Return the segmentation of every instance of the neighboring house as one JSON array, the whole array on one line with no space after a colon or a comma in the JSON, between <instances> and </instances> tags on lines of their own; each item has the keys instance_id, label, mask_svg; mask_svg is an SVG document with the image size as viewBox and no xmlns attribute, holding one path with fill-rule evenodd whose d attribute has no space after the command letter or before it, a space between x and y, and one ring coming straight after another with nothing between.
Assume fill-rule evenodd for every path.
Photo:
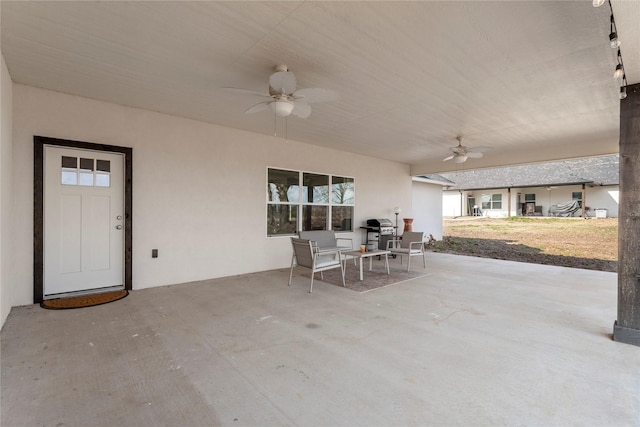
<instances>
[{"instance_id":1,"label":"neighboring house","mask_svg":"<svg viewBox=\"0 0 640 427\"><path fill-rule=\"evenodd\" d=\"M443 197L443 217L472 216L501 217L514 216L554 216L552 207L575 201L580 208L571 215L575 217L583 216L583 208L585 217L618 217L619 173L619 155L612 155L507 167L462 171L440 175L438 179L448 180L451 184L444 188Z\"/></svg>"}]
</instances>

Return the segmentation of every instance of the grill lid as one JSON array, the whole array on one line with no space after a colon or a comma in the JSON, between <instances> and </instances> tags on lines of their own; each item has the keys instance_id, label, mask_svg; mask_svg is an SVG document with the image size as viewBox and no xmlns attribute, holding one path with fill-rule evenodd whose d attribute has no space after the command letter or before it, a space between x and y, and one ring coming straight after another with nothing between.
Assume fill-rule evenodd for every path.
<instances>
[{"instance_id":1,"label":"grill lid","mask_svg":"<svg viewBox=\"0 0 640 427\"><path fill-rule=\"evenodd\" d=\"M367 226L374 227L392 227L393 223L388 219L368 219L367 222Z\"/></svg>"}]
</instances>

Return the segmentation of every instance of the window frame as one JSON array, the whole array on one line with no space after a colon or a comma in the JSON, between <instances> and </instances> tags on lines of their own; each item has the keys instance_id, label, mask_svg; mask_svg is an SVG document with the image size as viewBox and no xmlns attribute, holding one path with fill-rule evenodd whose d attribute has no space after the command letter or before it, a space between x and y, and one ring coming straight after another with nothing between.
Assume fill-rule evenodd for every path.
<instances>
[{"instance_id":1,"label":"window frame","mask_svg":"<svg viewBox=\"0 0 640 427\"><path fill-rule=\"evenodd\" d=\"M501 193L485 193L481 195L481 206L483 210L502 210L502 202L503 202L502 198L503 194ZM486 202L483 200L485 196L489 196L488 207L484 204L488 202ZM496 196L498 196L500 200L495 200ZM499 207L495 206L499 204Z\"/></svg>"},{"instance_id":2,"label":"window frame","mask_svg":"<svg viewBox=\"0 0 640 427\"><path fill-rule=\"evenodd\" d=\"M110 160L99 159L99 156L87 157L75 157L62 155L61 168L60 185L71 187L111 188L111 181ZM104 180L106 176L106 184Z\"/></svg>"},{"instance_id":3,"label":"window frame","mask_svg":"<svg viewBox=\"0 0 640 427\"><path fill-rule=\"evenodd\" d=\"M574 201L578 201L579 207L582 208L583 201L582 198L583 193L581 189L580 191L572 191L572 200Z\"/></svg>"},{"instance_id":4,"label":"window frame","mask_svg":"<svg viewBox=\"0 0 640 427\"><path fill-rule=\"evenodd\" d=\"M333 221L334 210L349 208L351 209L351 218L344 218L343 221L348 220L349 229L334 231L341 233L354 232L353 221L355 213L356 181L354 177L344 175L321 173L309 171L275 167L266 167L266 182L267 186L265 219L266 217L266 235L268 238L275 237L291 237L306 229L303 214L308 209L316 209L325 207L326 214L324 220L323 230L334 230ZM279 171L287 173L296 173L298 176L298 193L295 201L278 201L271 200L270 184L270 175L271 171ZM269 229L271 206L277 205L288 205L291 209L295 209L295 215L289 214L290 218L295 216L295 232L291 233L271 233ZM304 193L308 188L305 184L305 177L311 177L315 175L320 177L325 176L328 187L326 201L314 202L313 200L310 202L305 198ZM342 203L336 203L333 199L333 192L334 178L338 178L344 182L348 182L352 183L351 190L353 194L346 202L342 199ZM309 221L314 220L311 216Z\"/></svg>"}]
</instances>

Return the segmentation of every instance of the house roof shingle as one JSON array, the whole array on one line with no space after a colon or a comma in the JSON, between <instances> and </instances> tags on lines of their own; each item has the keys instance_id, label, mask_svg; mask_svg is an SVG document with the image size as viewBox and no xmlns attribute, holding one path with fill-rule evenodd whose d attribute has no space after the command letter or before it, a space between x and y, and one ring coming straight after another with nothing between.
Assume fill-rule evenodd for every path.
<instances>
[{"instance_id":1,"label":"house roof shingle","mask_svg":"<svg viewBox=\"0 0 640 427\"><path fill-rule=\"evenodd\" d=\"M506 188L513 188L567 185L589 183L596 185L617 185L619 181L619 155L614 155L575 159L524 165L453 172L440 174L440 177L453 182L446 190L472 190Z\"/></svg>"}]
</instances>

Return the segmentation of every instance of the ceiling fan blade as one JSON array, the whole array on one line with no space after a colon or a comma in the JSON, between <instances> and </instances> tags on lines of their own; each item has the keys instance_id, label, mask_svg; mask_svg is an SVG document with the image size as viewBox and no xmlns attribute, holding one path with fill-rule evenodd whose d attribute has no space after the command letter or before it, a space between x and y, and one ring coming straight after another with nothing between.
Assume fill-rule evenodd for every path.
<instances>
[{"instance_id":1,"label":"ceiling fan blade","mask_svg":"<svg viewBox=\"0 0 640 427\"><path fill-rule=\"evenodd\" d=\"M479 147L474 147L467 150L469 152L480 152L480 153L489 151L494 149L493 147L483 146L477 146Z\"/></svg>"},{"instance_id":2,"label":"ceiling fan blade","mask_svg":"<svg viewBox=\"0 0 640 427\"><path fill-rule=\"evenodd\" d=\"M254 105L246 110L244 114L249 114L259 112L267 109L269 105L269 104L274 101L265 101Z\"/></svg>"},{"instance_id":3,"label":"ceiling fan blade","mask_svg":"<svg viewBox=\"0 0 640 427\"><path fill-rule=\"evenodd\" d=\"M293 95L294 99L303 99L307 103L327 102L334 101L340 98L336 92L331 90L319 88L305 88L294 92Z\"/></svg>"},{"instance_id":4,"label":"ceiling fan blade","mask_svg":"<svg viewBox=\"0 0 640 427\"><path fill-rule=\"evenodd\" d=\"M260 92L253 90L239 88L227 87L223 87L222 89L228 92L237 94L248 95L266 97L271 98L270 94Z\"/></svg>"},{"instance_id":5,"label":"ceiling fan blade","mask_svg":"<svg viewBox=\"0 0 640 427\"><path fill-rule=\"evenodd\" d=\"M470 151L466 153L466 156L470 158L479 158L483 157L483 153L481 152L474 152Z\"/></svg>"},{"instance_id":6,"label":"ceiling fan blade","mask_svg":"<svg viewBox=\"0 0 640 427\"><path fill-rule=\"evenodd\" d=\"M308 117L311 113L311 106L305 102L297 101L294 104L294 109L293 109L291 114L295 115L296 117L303 118L303 119Z\"/></svg>"},{"instance_id":7,"label":"ceiling fan blade","mask_svg":"<svg viewBox=\"0 0 640 427\"><path fill-rule=\"evenodd\" d=\"M454 155L450 155L452 156L449 156L443 159L443 161L447 161L452 159L456 156Z\"/></svg>"},{"instance_id":8,"label":"ceiling fan blade","mask_svg":"<svg viewBox=\"0 0 640 427\"><path fill-rule=\"evenodd\" d=\"M269 79L269 83L271 88L278 93L283 94L289 95L295 92L297 83L295 75L289 71L280 71L271 75Z\"/></svg>"}]
</instances>

